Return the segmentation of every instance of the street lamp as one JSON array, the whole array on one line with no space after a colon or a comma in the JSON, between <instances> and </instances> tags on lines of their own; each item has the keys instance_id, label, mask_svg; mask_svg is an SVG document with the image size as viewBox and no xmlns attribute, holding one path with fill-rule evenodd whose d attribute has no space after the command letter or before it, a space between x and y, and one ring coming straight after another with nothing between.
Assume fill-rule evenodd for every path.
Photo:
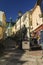
<instances>
[{"instance_id":1,"label":"street lamp","mask_svg":"<svg viewBox=\"0 0 43 65\"><path fill-rule=\"evenodd\" d=\"M10 20L8 28L8 35L11 36L12 32L12 26L11 21L12 23L12 18L10 16Z\"/></svg>"},{"instance_id":2,"label":"street lamp","mask_svg":"<svg viewBox=\"0 0 43 65\"><path fill-rule=\"evenodd\" d=\"M19 11L18 14L20 21L20 49L22 49L22 40L21 42L22 38L21 29L21 19L22 13L23 12Z\"/></svg>"},{"instance_id":3,"label":"street lamp","mask_svg":"<svg viewBox=\"0 0 43 65\"><path fill-rule=\"evenodd\" d=\"M10 17L10 22L12 22L12 17Z\"/></svg>"},{"instance_id":4,"label":"street lamp","mask_svg":"<svg viewBox=\"0 0 43 65\"><path fill-rule=\"evenodd\" d=\"M22 12L20 11L19 10L18 14L20 21L20 37L21 35L21 20Z\"/></svg>"},{"instance_id":5,"label":"street lamp","mask_svg":"<svg viewBox=\"0 0 43 65\"><path fill-rule=\"evenodd\" d=\"M31 43L31 36L30 32L31 28L32 27L30 21L31 23L31 11L29 11L29 36L30 36L29 40Z\"/></svg>"},{"instance_id":6,"label":"street lamp","mask_svg":"<svg viewBox=\"0 0 43 65\"><path fill-rule=\"evenodd\" d=\"M21 20L22 12L20 11L19 10L18 15L20 19L20 31L21 29Z\"/></svg>"}]
</instances>

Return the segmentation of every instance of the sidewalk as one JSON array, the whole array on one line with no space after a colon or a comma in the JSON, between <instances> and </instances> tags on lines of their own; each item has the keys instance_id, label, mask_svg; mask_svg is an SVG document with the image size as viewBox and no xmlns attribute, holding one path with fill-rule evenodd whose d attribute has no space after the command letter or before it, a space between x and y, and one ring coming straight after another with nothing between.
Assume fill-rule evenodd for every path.
<instances>
[{"instance_id":1,"label":"sidewalk","mask_svg":"<svg viewBox=\"0 0 43 65\"><path fill-rule=\"evenodd\" d=\"M41 60L41 51L40 50L38 51L31 51L27 50L25 51L17 49L12 51L6 52L8 53L4 55L0 60L0 65L43 65L43 57Z\"/></svg>"}]
</instances>

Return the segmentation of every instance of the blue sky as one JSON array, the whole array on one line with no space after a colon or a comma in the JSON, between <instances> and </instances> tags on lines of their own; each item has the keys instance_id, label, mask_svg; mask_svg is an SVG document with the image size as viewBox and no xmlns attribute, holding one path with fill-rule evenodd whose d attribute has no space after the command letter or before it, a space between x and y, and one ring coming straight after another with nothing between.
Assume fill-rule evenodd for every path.
<instances>
[{"instance_id":1,"label":"blue sky","mask_svg":"<svg viewBox=\"0 0 43 65\"><path fill-rule=\"evenodd\" d=\"M13 21L16 20L16 19L18 15L18 11L22 11L23 14L27 11L34 7L35 4L37 0L0 0L0 11L4 11L6 15L6 20L9 21L10 21L10 17L12 17Z\"/></svg>"}]
</instances>

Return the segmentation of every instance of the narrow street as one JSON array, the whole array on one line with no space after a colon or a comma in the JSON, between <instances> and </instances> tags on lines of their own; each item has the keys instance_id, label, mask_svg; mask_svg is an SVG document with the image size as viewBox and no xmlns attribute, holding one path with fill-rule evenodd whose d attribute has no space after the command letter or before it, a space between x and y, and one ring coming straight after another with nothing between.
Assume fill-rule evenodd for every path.
<instances>
[{"instance_id":1,"label":"narrow street","mask_svg":"<svg viewBox=\"0 0 43 65\"><path fill-rule=\"evenodd\" d=\"M43 57L41 60L42 53L41 55L41 50L34 51L24 50L26 51L22 50L13 48L9 48L11 49L5 51L4 54L0 59L0 65L43 65Z\"/></svg>"},{"instance_id":2,"label":"narrow street","mask_svg":"<svg viewBox=\"0 0 43 65\"><path fill-rule=\"evenodd\" d=\"M43 0L32 0L34 1L30 0L0 0L0 65L43 65Z\"/></svg>"}]
</instances>

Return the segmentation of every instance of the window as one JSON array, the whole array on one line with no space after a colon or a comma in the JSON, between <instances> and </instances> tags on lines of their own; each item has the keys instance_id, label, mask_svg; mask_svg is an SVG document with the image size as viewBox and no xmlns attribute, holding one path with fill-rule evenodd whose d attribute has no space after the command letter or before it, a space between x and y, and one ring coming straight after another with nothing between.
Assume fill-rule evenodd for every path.
<instances>
[{"instance_id":1,"label":"window","mask_svg":"<svg viewBox=\"0 0 43 65\"><path fill-rule=\"evenodd\" d=\"M30 14L30 26L32 26L32 16Z\"/></svg>"},{"instance_id":2,"label":"window","mask_svg":"<svg viewBox=\"0 0 43 65\"><path fill-rule=\"evenodd\" d=\"M39 25L37 18L36 20L36 25Z\"/></svg>"},{"instance_id":3,"label":"window","mask_svg":"<svg viewBox=\"0 0 43 65\"><path fill-rule=\"evenodd\" d=\"M35 24L39 25L38 22Z\"/></svg>"},{"instance_id":4,"label":"window","mask_svg":"<svg viewBox=\"0 0 43 65\"><path fill-rule=\"evenodd\" d=\"M32 21L30 21L30 26L32 26Z\"/></svg>"}]
</instances>

